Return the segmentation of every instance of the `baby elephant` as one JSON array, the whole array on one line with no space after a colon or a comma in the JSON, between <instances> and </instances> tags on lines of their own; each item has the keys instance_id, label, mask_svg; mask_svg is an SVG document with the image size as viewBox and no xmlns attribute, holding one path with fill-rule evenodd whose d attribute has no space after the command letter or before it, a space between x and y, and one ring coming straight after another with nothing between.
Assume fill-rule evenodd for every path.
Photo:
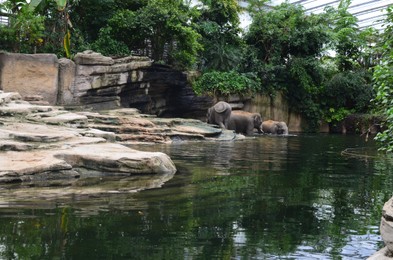
<instances>
[{"instance_id":1,"label":"baby elephant","mask_svg":"<svg viewBox=\"0 0 393 260\"><path fill-rule=\"evenodd\" d=\"M227 129L228 124L232 109L230 105L224 101L220 101L213 106L208 109L207 114L207 123L219 125L222 129Z\"/></svg>"},{"instance_id":2,"label":"baby elephant","mask_svg":"<svg viewBox=\"0 0 393 260\"><path fill-rule=\"evenodd\" d=\"M262 129L264 133L278 134L281 135L288 135L288 128L286 123L282 121L281 122L272 120L267 120L262 123Z\"/></svg>"},{"instance_id":3,"label":"baby elephant","mask_svg":"<svg viewBox=\"0 0 393 260\"><path fill-rule=\"evenodd\" d=\"M254 128L256 128L260 134L262 131L261 127L262 121L261 114L257 113L252 113L244 111L236 111L236 110L231 113L229 120L228 128L229 130L233 130L237 133L241 133L247 135L252 135L254 132Z\"/></svg>"}]
</instances>

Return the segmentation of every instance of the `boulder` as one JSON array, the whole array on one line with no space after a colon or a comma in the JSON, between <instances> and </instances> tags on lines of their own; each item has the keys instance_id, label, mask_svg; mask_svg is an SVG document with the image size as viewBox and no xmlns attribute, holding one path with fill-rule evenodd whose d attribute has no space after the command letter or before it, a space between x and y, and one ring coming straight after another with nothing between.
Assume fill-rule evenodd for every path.
<instances>
[{"instance_id":1,"label":"boulder","mask_svg":"<svg viewBox=\"0 0 393 260\"><path fill-rule=\"evenodd\" d=\"M119 144L109 143L102 144L96 144L79 146L59 152L55 156L62 159L74 167L82 168L102 173L108 173L120 175L149 174L172 174L176 172L176 168L173 162L166 154L159 152L143 152L132 149Z\"/></svg>"},{"instance_id":2,"label":"boulder","mask_svg":"<svg viewBox=\"0 0 393 260\"><path fill-rule=\"evenodd\" d=\"M56 54L28 54L6 53L0 53L0 89L1 89L7 92L16 92L20 93L22 97L34 95L38 93L48 102L53 105L55 105L57 101L58 87L58 60Z\"/></svg>"},{"instance_id":3,"label":"boulder","mask_svg":"<svg viewBox=\"0 0 393 260\"><path fill-rule=\"evenodd\" d=\"M393 197L392 197L385 203L382 210L382 214L380 226L380 232L383 242L384 240L385 247L380 250L368 258L368 260L384 260L393 259Z\"/></svg>"},{"instance_id":4,"label":"boulder","mask_svg":"<svg viewBox=\"0 0 393 260\"><path fill-rule=\"evenodd\" d=\"M56 185L71 185L76 178L103 176L161 175L172 176L176 173L176 167L166 154L159 152L143 152L132 149L127 146L136 143L166 143L185 140L214 140L227 141L242 138L231 131L223 130L195 119L171 118L158 118L154 116L142 114L138 109L127 108L105 111L100 113L87 111L81 112L74 112L68 111L62 107L35 105L21 99L17 93L7 93L0 91L0 147L0 182L37 182L44 183L49 180ZM28 100L35 101L40 101L41 97L32 95ZM161 178L153 178L160 183ZM56 180L68 180L63 182Z\"/></svg>"},{"instance_id":5,"label":"boulder","mask_svg":"<svg viewBox=\"0 0 393 260\"><path fill-rule=\"evenodd\" d=\"M381 236L386 246L391 253L393 253L393 196L390 200L385 203L382 211L382 215L380 229Z\"/></svg>"}]
</instances>

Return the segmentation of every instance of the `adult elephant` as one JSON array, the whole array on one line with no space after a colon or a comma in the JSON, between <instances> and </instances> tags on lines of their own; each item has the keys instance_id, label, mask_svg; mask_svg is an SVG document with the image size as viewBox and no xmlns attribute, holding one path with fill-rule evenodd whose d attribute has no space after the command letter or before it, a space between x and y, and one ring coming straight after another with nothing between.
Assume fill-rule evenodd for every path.
<instances>
[{"instance_id":1,"label":"adult elephant","mask_svg":"<svg viewBox=\"0 0 393 260\"><path fill-rule=\"evenodd\" d=\"M220 101L208 109L207 116L207 123L214 124L218 125L219 126L224 129L228 129L228 124L232 109L230 105L226 102L222 101Z\"/></svg>"},{"instance_id":2,"label":"adult elephant","mask_svg":"<svg viewBox=\"0 0 393 260\"><path fill-rule=\"evenodd\" d=\"M253 135L254 133L254 128L256 128L257 129L259 133L263 133L261 127L262 122L262 118L260 114L258 113L252 113L244 111L238 111L234 110L236 111L232 111L229 121L228 128L229 130L233 130L237 133L241 133L247 135Z\"/></svg>"},{"instance_id":3,"label":"adult elephant","mask_svg":"<svg viewBox=\"0 0 393 260\"><path fill-rule=\"evenodd\" d=\"M277 134L282 135L288 135L288 128L286 123L282 121L267 120L262 122L262 131L265 133Z\"/></svg>"}]
</instances>

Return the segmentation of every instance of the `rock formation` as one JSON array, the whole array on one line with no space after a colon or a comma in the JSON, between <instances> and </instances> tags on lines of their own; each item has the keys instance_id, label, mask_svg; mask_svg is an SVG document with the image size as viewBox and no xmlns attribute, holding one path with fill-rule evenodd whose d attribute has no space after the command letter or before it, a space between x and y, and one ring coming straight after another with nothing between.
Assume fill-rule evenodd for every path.
<instances>
[{"instance_id":1,"label":"rock formation","mask_svg":"<svg viewBox=\"0 0 393 260\"><path fill-rule=\"evenodd\" d=\"M372 260L376 260L393 259L393 197L385 203L383 207L380 228L380 232L382 239L385 243L385 247L380 250L370 257L367 259Z\"/></svg>"},{"instance_id":2,"label":"rock formation","mask_svg":"<svg viewBox=\"0 0 393 260\"><path fill-rule=\"evenodd\" d=\"M61 107L32 104L23 100L18 93L0 91L0 183L42 181L64 179L68 180L88 176L123 176L153 174L175 174L176 167L167 155L159 152L144 152L131 149L132 144L142 142L164 143L181 140L231 140L237 137L232 131L224 131L195 119L161 118L142 114L136 109L123 109L111 110L104 113L68 111Z\"/></svg>"}]
</instances>

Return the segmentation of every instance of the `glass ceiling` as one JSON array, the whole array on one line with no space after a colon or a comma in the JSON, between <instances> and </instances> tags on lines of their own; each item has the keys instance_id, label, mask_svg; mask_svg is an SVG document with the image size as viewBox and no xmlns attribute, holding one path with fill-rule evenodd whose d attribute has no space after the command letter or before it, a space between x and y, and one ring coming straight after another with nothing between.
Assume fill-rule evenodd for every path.
<instances>
[{"instance_id":1,"label":"glass ceiling","mask_svg":"<svg viewBox=\"0 0 393 260\"><path fill-rule=\"evenodd\" d=\"M355 15L358 19L358 24L360 29L368 28L369 27L373 27L379 30L382 30L382 20L386 14L386 10L389 5L393 5L393 0L353 0L348 9L351 14ZM289 3L302 5L306 11L306 13L319 13L323 12L326 6L331 6L337 8L341 0L288 0ZM271 0L271 5L275 6L280 4L286 0Z\"/></svg>"}]
</instances>

